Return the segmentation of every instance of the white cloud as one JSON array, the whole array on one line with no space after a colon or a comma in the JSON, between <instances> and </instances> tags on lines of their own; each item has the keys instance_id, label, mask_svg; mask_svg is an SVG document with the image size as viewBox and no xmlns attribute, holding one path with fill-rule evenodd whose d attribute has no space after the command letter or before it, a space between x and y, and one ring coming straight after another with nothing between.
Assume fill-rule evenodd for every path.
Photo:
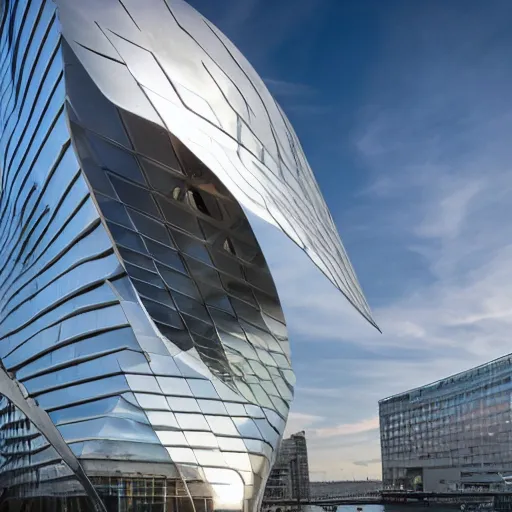
<instances>
[{"instance_id":1,"label":"white cloud","mask_svg":"<svg viewBox=\"0 0 512 512\"><path fill-rule=\"evenodd\" d=\"M323 438L345 436L371 431L379 428L379 419L377 416L354 423L347 423L336 425L332 427L316 428L311 428L308 430L308 434L314 437Z\"/></svg>"},{"instance_id":2,"label":"white cloud","mask_svg":"<svg viewBox=\"0 0 512 512\"><path fill-rule=\"evenodd\" d=\"M293 434L307 429L316 423L323 420L324 418L320 416L302 413L292 412L291 411L289 415L286 427L285 437L289 436Z\"/></svg>"},{"instance_id":3,"label":"white cloud","mask_svg":"<svg viewBox=\"0 0 512 512\"><path fill-rule=\"evenodd\" d=\"M461 183L456 183L454 187L445 194L441 190L441 197L429 207L431 211L427 212L425 217L416 230L418 236L429 238L453 238L459 235L461 229L467 217L472 201L482 189L483 185L482 180L478 181L468 181Z\"/></svg>"},{"instance_id":4,"label":"white cloud","mask_svg":"<svg viewBox=\"0 0 512 512\"><path fill-rule=\"evenodd\" d=\"M378 459L363 460L353 461L353 463L354 465L367 467L372 464L380 464L381 460L380 458L376 458Z\"/></svg>"}]
</instances>

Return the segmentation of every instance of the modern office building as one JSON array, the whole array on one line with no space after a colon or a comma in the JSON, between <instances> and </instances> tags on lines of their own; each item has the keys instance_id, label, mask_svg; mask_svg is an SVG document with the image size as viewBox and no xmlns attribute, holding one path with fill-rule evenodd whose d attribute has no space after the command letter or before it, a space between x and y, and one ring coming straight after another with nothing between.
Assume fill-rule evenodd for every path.
<instances>
[{"instance_id":1,"label":"modern office building","mask_svg":"<svg viewBox=\"0 0 512 512\"><path fill-rule=\"evenodd\" d=\"M0 0L0 393L0 508L39 510L46 500L66 510L165 510L193 512L216 510L257 511L285 424L294 388L286 326L274 282L260 246L270 228L254 231L264 220L292 239L370 322L370 312L293 128L255 71L220 31L182 0Z\"/></svg>"},{"instance_id":2,"label":"modern office building","mask_svg":"<svg viewBox=\"0 0 512 512\"><path fill-rule=\"evenodd\" d=\"M427 491L441 491L477 487L494 489L505 488L512 472L512 354L432 384L379 401L383 481L384 486L408 489L423 489Z\"/></svg>"},{"instance_id":3,"label":"modern office building","mask_svg":"<svg viewBox=\"0 0 512 512\"><path fill-rule=\"evenodd\" d=\"M307 445L305 432L301 431L282 441L277 454L276 461L273 467L267 482L264 499L269 501L283 499L309 499L310 495L310 487Z\"/></svg>"}]
</instances>

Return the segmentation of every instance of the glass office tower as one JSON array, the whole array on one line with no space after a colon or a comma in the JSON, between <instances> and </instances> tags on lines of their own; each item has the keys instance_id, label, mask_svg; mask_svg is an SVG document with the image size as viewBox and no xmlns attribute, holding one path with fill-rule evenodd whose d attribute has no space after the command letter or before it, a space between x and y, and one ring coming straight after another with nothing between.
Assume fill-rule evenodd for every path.
<instances>
[{"instance_id":1,"label":"glass office tower","mask_svg":"<svg viewBox=\"0 0 512 512\"><path fill-rule=\"evenodd\" d=\"M504 488L512 471L512 356L505 357L431 384L379 401L383 480L384 486L398 488L437 491L476 487L483 488Z\"/></svg>"},{"instance_id":2,"label":"glass office tower","mask_svg":"<svg viewBox=\"0 0 512 512\"><path fill-rule=\"evenodd\" d=\"M260 246L274 229L291 238L370 323L371 314L295 132L257 73L222 33L182 0L0 0L0 394L0 510L61 510L206 512L212 510L257 511L286 422L295 384L286 325L273 277Z\"/></svg>"}]
</instances>

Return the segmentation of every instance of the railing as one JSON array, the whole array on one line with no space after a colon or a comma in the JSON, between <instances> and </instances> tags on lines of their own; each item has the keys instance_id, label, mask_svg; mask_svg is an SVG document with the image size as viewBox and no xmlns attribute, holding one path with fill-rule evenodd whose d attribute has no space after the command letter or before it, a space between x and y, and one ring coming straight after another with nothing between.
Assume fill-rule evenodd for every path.
<instances>
[{"instance_id":1,"label":"railing","mask_svg":"<svg viewBox=\"0 0 512 512\"><path fill-rule=\"evenodd\" d=\"M512 492L509 488L505 491L501 490L490 490L478 486L457 490L450 490L439 492L429 492L408 490L393 488L385 488L380 490L357 492L341 492L316 495L301 499L286 497L271 497L263 499L263 505L269 507L277 505L310 504L319 504L352 503L356 504L366 502L372 503L377 500L398 498L407 499L407 497L413 499L417 498L430 500L435 498L456 499L467 498L473 496L483 496L508 495L512 496Z\"/></svg>"},{"instance_id":2,"label":"railing","mask_svg":"<svg viewBox=\"0 0 512 512\"><path fill-rule=\"evenodd\" d=\"M311 496L311 500L335 499L336 498L354 498L361 497L359 498L372 497L380 497L381 493L380 489L375 491L358 492L338 493L330 493L328 494Z\"/></svg>"},{"instance_id":3,"label":"railing","mask_svg":"<svg viewBox=\"0 0 512 512\"><path fill-rule=\"evenodd\" d=\"M425 495L450 494L456 495L465 494L476 494L481 493L490 494L499 494L501 493L508 494L512 492L510 488L503 486L495 488L487 488L479 486L473 486L471 487L466 487L462 489L448 489L441 491L426 491L407 489L402 489L394 487L386 487L379 491L381 493L419 494Z\"/></svg>"},{"instance_id":4,"label":"railing","mask_svg":"<svg viewBox=\"0 0 512 512\"><path fill-rule=\"evenodd\" d=\"M300 504L306 504L345 502L347 501L352 502L364 501L365 500L373 501L381 498L381 491L368 491L364 492L333 493L311 496L308 498L300 498ZM264 498L263 505L268 505L290 503L298 503L297 498L274 497Z\"/></svg>"}]
</instances>

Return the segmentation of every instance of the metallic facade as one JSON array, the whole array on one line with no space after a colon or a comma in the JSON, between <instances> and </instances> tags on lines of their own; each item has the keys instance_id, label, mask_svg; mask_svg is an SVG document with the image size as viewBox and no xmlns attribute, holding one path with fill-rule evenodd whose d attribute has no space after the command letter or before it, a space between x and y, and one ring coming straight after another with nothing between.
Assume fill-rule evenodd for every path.
<instances>
[{"instance_id":1,"label":"metallic facade","mask_svg":"<svg viewBox=\"0 0 512 512\"><path fill-rule=\"evenodd\" d=\"M0 487L6 500L68 499L77 509L205 511L214 510L257 510L286 422L294 384L286 326L272 276L245 213L249 211L276 226L295 241L358 310L372 323L370 312L293 129L251 66L219 31L182 0L0 0L0 394Z\"/></svg>"},{"instance_id":2,"label":"metallic facade","mask_svg":"<svg viewBox=\"0 0 512 512\"><path fill-rule=\"evenodd\" d=\"M441 491L475 487L497 489L506 487L512 473L512 356L507 356L476 368L447 378L435 383L383 400L379 402L383 477L384 486L407 489L422 488L426 491Z\"/></svg>"}]
</instances>

